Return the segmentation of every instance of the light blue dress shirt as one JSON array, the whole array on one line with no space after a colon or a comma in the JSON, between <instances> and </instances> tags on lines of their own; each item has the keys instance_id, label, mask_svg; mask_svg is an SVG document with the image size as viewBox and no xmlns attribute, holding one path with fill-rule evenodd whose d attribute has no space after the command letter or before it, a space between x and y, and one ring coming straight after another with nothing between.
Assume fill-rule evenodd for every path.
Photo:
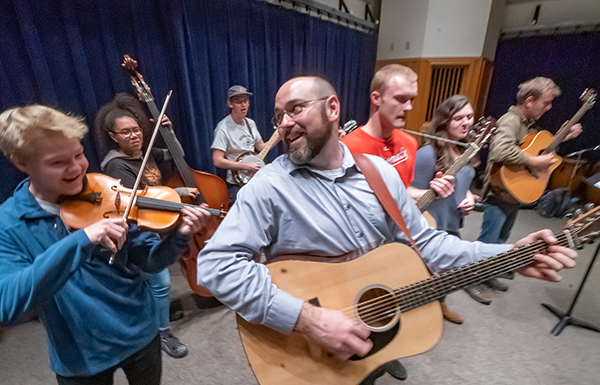
<instances>
[{"instance_id":1,"label":"light blue dress shirt","mask_svg":"<svg viewBox=\"0 0 600 385\"><path fill-rule=\"evenodd\" d=\"M245 187L241 189L236 202L198 257L198 283L208 289L223 303L231 308L249 322L263 324L283 333L289 333L295 326L303 301L279 289L273 284L267 267L257 262L262 251L269 260L282 255L299 254L334 257L354 252L361 255L389 242L407 243L405 236L383 209L360 171L347 147L340 143L344 155L341 169L324 171L305 166L294 166L284 154L259 171ZM431 267L437 271L448 270L508 250L511 245L495 245L464 241L429 227L407 192L396 170L382 159L375 156L368 156L381 174L393 198L397 201L411 235Z\"/></svg>"}]
</instances>

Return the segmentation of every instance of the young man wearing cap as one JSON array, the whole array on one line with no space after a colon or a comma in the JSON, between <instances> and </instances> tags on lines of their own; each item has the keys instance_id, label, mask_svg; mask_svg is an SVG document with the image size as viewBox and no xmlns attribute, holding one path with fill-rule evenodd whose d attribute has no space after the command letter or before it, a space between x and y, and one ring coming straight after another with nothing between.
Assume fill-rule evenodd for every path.
<instances>
[{"instance_id":1,"label":"young man wearing cap","mask_svg":"<svg viewBox=\"0 0 600 385\"><path fill-rule=\"evenodd\" d=\"M227 169L227 175L226 180L228 187L230 198L235 201L237 193L241 187L235 181L232 174L232 170L246 171L253 173L257 172L260 168L260 163L242 163L236 161L239 156L244 153L250 151L261 151L265 145L253 119L246 118L249 106L249 95L253 95L245 87L237 85L232 87L228 91L228 105L231 110L231 114L219 122L214 131L214 139L211 147L213 151L213 161L216 167Z\"/></svg>"}]
</instances>

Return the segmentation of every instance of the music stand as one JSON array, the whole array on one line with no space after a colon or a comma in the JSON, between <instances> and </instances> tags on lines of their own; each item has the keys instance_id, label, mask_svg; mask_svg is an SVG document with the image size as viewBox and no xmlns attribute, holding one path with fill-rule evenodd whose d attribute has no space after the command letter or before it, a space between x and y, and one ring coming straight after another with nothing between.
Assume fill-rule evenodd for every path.
<instances>
[{"instance_id":1,"label":"music stand","mask_svg":"<svg viewBox=\"0 0 600 385\"><path fill-rule=\"evenodd\" d=\"M564 313L554 306L544 303L540 304L545 308L559 318L560 320L551 331L554 336L558 336L566 326L571 325L576 326L595 331L600 333L600 328L599 328L592 324L578 319L571 316L572 312L581 292L584 285L592 269L593 265L600 250L600 244L599 244L593 256L582 281L579 287L568 311Z\"/></svg>"}]
</instances>

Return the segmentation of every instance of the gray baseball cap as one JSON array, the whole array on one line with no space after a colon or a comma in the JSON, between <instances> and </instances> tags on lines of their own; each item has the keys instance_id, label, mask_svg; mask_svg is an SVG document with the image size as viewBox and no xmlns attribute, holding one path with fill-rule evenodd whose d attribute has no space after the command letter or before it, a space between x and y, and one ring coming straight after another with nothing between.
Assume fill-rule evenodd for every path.
<instances>
[{"instance_id":1,"label":"gray baseball cap","mask_svg":"<svg viewBox=\"0 0 600 385\"><path fill-rule=\"evenodd\" d=\"M228 93L228 99L229 99L234 96L239 95L252 95L246 88L240 85L236 85L229 88Z\"/></svg>"}]
</instances>

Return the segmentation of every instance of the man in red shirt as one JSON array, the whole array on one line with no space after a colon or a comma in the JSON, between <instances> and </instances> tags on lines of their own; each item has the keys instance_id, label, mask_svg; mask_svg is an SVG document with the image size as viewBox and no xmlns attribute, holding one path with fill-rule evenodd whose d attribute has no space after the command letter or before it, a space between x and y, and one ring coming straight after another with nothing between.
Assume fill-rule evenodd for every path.
<instances>
[{"instance_id":1,"label":"man in red shirt","mask_svg":"<svg viewBox=\"0 0 600 385\"><path fill-rule=\"evenodd\" d=\"M416 139L410 135L400 130L405 127L406 113L412 109L412 102L418 93L417 74L410 68L397 64L392 64L383 67L375 74L371 84L371 116L366 124L343 137L342 142L353 152L369 154L380 156L396 168L410 196L416 201L427 191L409 186L414 178L415 159L418 146ZM391 361L373 372L361 385L373 384L375 378L383 374L384 370L397 379L404 380L407 376L407 371L399 361ZM454 176L445 176L440 171L430 183L430 187L442 198L449 196L454 190ZM462 322L460 315L446 307L442 301L443 317L452 322Z\"/></svg>"},{"instance_id":2,"label":"man in red shirt","mask_svg":"<svg viewBox=\"0 0 600 385\"><path fill-rule=\"evenodd\" d=\"M356 152L377 155L383 158L395 167L413 199L418 200L426 191L409 186L414 178L415 157L418 146L415 138L399 129L405 126L406 113L412 109L412 101L418 94L417 74L410 68L397 64L390 64L377 71L372 81L370 98L372 115L365 125L345 136L342 140L351 151ZM443 199L454 191L454 177L438 173L429 186Z\"/></svg>"}]
</instances>

